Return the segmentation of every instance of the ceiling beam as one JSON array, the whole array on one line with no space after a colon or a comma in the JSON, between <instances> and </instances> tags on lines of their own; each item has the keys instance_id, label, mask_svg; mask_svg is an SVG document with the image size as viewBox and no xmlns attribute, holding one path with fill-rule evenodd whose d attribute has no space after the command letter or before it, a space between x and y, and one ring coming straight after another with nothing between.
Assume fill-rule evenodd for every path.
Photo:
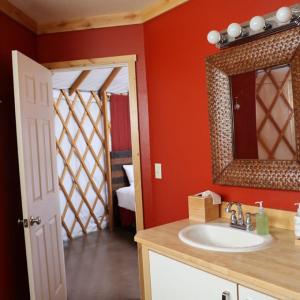
<instances>
[{"instance_id":1,"label":"ceiling beam","mask_svg":"<svg viewBox=\"0 0 300 300\"><path fill-rule=\"evenodd\" d=\"M69 89L69 94L71 97L73 93L78 89L79 89L80 85L82 84L89 74L90 74L91 70L85 70L80 73L80 74L73 83L71 87Z\"/></svg>"},{"instance_id":2,"label":"ceiling beam","mask_svg":"<svg viewBox=\"0 0 300 300\"><path fill-rule=\"evenodd\" d=\"M134 13L117 13L119 14L101 15L95 16L68 20L64 21L51 22L42 24L39 24L38 29L38 34L43 34L60 32L64 32L82 30L100 28L128 25L140 24L143 23L139 16Z\"/></svg>"},{"instance_id":3,"label":"ceiling beam","mask_svg":"<svg viewBox=\"0 0 300 300\"><path fill-rule=\"evenodd\" d=\"M106 92L108 88L116 77L120 71L122 67L118 67L114 68L105 81L102 85L99 90L99 93L100 95Z\"/></svg>"},{"instance_id":4,"label":"ceiling beam","mask_svg":"<svg viewBox=\"0 0 300 300\"><path fill-rule=\"evenodd\" d=\"M138 24L142 24L147 21L156 17L180 5L189 1L190 0L160 0L160 1L143 9L139 11L131 12L125 12L116 14L102 15L95 16L62 21L52 22L41 24L38 25L38 34L42 34L59 32L63 32L79 30L83 30L97 28L101 28L119 26Z\"/></svg>"},{"instance_id":5,"label":"ceiling beam","mask_svg":"<svg viewBox=\"0 0 300 300\"><path fill-rule=\"evenodd\" d=\"M142 20L142 24L143 23L156 17L180 5L189 1L190 0L162 0L160 1L155 3L147 7L141 11L140 11L139 15Z\"/></svg>"},{"instance_id":6,"label":"ceiling beam","mask_svg":"<svg viewBox=\"0 0 300 300\"><path fill-rule=\"evenodd\" d=\"M131 12L125 12L116 14L100 15L76 19L65 20L47 23L39 23L24 13L23 11L12 4L7 0L0 0L0 11L33 32L38 34L42 34L60 32L64 32L97 28L131 25L136 24L142 24L180 5L189 1L190 0L162 0L139 11Z\"/></svg>"},{"instance_id":7,"label":"ceiling beam","mask_svg":"<svg viewBox=\"0 0 300 300\"><path fill-rule=\"evenodd\" d=\"M37 34L38 26L37 22L23 12L8 1L6 0L0 0L0 11L7 15L8 16L12 19L25 27L31 31Z\"/></svg>"}]
</instances>

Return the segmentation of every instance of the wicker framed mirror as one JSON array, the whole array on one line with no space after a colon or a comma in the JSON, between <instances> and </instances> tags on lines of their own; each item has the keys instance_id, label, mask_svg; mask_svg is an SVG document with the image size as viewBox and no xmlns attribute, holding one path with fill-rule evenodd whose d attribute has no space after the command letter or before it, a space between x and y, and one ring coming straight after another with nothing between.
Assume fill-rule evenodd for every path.
<instances>
[{"instance_id":1,"label":"wicker framed mirror","mask_svg":"<svg viewBox=\"0 0 300 300\"><path fill-rule=\"evenodd\" d=\"M289 190L300 190L300 27L298 27L247 43L224 50L207 58L206 64L207 81L209 104L210 138L211 142L213 182L218 184L249 187ZM292 85L294 137L295 146L293 158L288 160L282 159L241 159L236 157L234 141L234 116L233 111L235 103L232 99L231 78L236 75L259 70L268 70L275 66L289 66ZM282 93L279 89L277 93Z\"/></svg>"}]
</instances>

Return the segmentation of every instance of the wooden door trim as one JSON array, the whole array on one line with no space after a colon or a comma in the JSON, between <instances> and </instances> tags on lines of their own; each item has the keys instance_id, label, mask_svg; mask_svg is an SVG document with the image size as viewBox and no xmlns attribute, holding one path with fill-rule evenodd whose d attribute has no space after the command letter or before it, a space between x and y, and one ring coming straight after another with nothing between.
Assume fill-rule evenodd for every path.
<instances>
[{"instance_id":1,"label":"wooden door trim","mask_svg":"<svg viewBox=\"0 0 300 300\"><path fill-rule=\"evenodd\" d=\"M67 71L71 69L74 70L82 70L91 68L92 69L97 68L114 67L127 65L129 62L134 61L134 63L137 59L136 55L125 55L121 56L105 57L86 59L72 60L66 61L62 61L47 63L43 63L43 66L53 71Z\"/></svg>"},{"instance_id":2,"label":"wooden door trim","mask_svg":"<svg viewBox=\"0 0 300 300\"><path fill-rule=\"evenodd\" d=\"M132 159L134 167L135 189L136 209L135 213L136 217L136 227L137 231L144 229L143 204L142 192L141 173L140 148L140 138L138 118L137 89L136 91L136 55L127 55L123 56L118 56L87 59L54 62L42 64L53 72L57 71L80 70L85 70L98 68L128 66L129 90L130 123L131 132L132 154Z\"/></svg>"}]
</instances>

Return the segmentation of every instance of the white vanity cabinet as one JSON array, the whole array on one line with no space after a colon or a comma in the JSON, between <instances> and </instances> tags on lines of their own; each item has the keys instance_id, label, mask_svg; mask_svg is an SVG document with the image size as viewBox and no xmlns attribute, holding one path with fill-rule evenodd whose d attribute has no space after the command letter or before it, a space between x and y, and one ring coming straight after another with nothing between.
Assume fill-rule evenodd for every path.
<instances>
[{"instance_id":1,"label":"white vanity cabinet","mask_svg":"<svg viewBox=\"0 0 300 300\"><path fill-rule=\"evenodd\" d=\"M151 290L152 300L237 300L237 284L223 279L192 267L177 261L151 251L149 251L150 272Z\"/></svg>"},{"instance_id":2,"label":"white vanity cabinet","mask_svg":"<svg viewBox=\"0 0 300 300\"><path fill-rule=\"evenodd\" d=\"M235 283L203 271L157 253L153 251L149 251L149 268L151 296L151 300L239 300L277 300L274 298L257 292L239 285Z\"/></svg>"},{"instance_id":3,"label":"white vanity cabinet","mask_svg":"<svg viewBox=\"0 0 300 300\"><path fill-rule=\"evenodd\" d=\"M274 298L269 296L258 292L250 289L240 285L239 284L238 289L239 300L277 300Z\"/></svg>"}]
</instances>

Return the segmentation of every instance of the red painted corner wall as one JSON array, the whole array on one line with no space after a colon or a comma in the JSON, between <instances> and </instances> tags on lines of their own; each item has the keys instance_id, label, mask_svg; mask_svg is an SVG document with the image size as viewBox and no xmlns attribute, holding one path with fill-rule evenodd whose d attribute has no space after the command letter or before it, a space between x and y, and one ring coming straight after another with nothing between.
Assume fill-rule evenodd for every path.
<instances>
[{"instance_id":1,"label":"red painted corner wall","mask_svg":"<svg viewBox=\"0 0 300 300\"><path fill-rule=\"evenodd\" d=\"M40 63L93 58L137 54L137 60L136 66L137 78L138 110L139 116L142 177L142 182L145 218L145 226L148 227L155 225L152 219L152 186L150 156L150 144L148 112L148 106L144 44L144 36L143 25L133 25L129 26L125 26L97 29L41 35L37 38L38 48L38 59Z\"/></svg>"},{"instance_id":2,"label":"red painted corner wall","mask_svg":"<svg viewBox=\"0 0 300 300\"><path fill-rule=\"evenodd\" d=\"M229 187L212 184L210 147L208 117L208 104L204 63L205 57L216 52L215 48L207 43L206 38L207 33L213 29L221 30L225 28L232 22L242 22L248 20L253 16L268 13L284 5L289 5L299 2L284 0L262 1L263 0L226 1L220 0L208 1L190 0L190 1L159 17L144 24L147 79L148 87L151 151L151 162L162 162L163 180L152 180L153 206L152 219L159 224L187 217L187 196L200 191L211 189L223 195L225 200L234 200L249 204L259 200L264 200L267 207L289 210L295 210L293 203L300 200L300 192L291 192L233 187Z\"/></svg>"},{"instance_id":3,"label":"red painted corner wall","mask_svg":"<svg viewBox=\"0 0 300 300\"><path fill-rule=\"evenodd\" d=\"M131 150L131 143L130 120L129 99L129 95L122 95L112 94L110 97L110 105L111 127L111 143L112 151L118 151Z\"/></svg>"},{"instance_id":4,"label":"red painted corner wall","mask_svg":"<svg viewBox=\"0 0 300 300\"><path fill-rule=\"evenodd\" d=\"M29 299L23 231L16 223L17 218L21 217L21 209L14 110L13 86L11 62L11 50L16 49L31 57L43 62L137 54L137 79L142 169L145 223L146 227L187 217L187 195L206 189L211 189L223 195L225 200L233 200L250 203L260 199L265 201L266 207L294 210L293 202L299 202L300 192L294 192L251 189L211 185L211 171L207 98L204 62L205 57L218 51L206 42L206 33L212 29L222 29L232 22L242 22L255 15L267 13L283 5L289 5L298 2L289 0L263 0L226 1L220 0L210 1L190 0L189 2L142 25L138 25L89 30L36 36L4 15L0 13L1 44L0 49L0 98L3 102L0 106L0 220L1 236L0 259L0 299ZM163 180L156 180L152 178L151 162L161 162L163 166Z\"/></svg>"}]
</instances>

